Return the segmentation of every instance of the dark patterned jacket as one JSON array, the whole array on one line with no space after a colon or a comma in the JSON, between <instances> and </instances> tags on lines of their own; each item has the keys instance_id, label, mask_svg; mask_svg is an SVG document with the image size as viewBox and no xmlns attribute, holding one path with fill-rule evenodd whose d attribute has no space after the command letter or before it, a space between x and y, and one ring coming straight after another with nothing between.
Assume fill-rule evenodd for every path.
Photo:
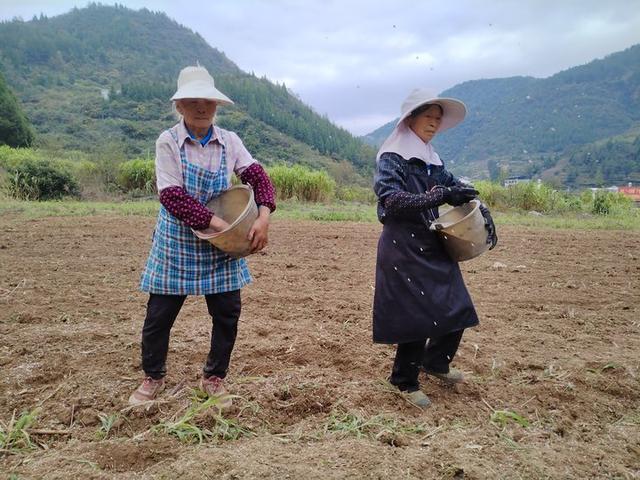
<instances>
[{"instance_id":1,"label":"dark patterned jacket","mask_svg":"<svg viewBox=\"0 0 640 480\"><path fill-rule=\"evenodd\" d=\"M427 165L422 160L415 158L407 160L395 153L387 152L382 154L377 165L374 181L374 190L378 198L377 211L378 218L382 224L390 218L395 218L422 224L427 223L438 217L437 206L443 204L442 192L432 188L439 185L446 187L464 184L443 166Z\"/></svg>"}]
</instances>

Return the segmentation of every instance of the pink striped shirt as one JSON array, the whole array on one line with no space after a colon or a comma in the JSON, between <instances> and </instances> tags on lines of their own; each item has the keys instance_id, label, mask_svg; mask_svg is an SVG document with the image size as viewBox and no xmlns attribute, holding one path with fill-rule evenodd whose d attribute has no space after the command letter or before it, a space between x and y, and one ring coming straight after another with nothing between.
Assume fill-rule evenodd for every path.
<instances>
[{"instance_id":1,"label":"pink striped shirt","mask_svg":"<svg viewBox=\"0 0 640 480\"><path fill-rule=\"evenodd\" d=\"M178 145L168 131L164 131L156 141L156 158L155 163L158 192L171 186L178 186L183 187L182 170L180 162L180 149L184 144L187 160L191 163L211 171L216 171L220 165L222 145L225 145L226 152L227 172L229 183L234 172L239 176L247 167L256 162L247 150L236 133L214 126L211 138L206 145L202 146L198 140L192 140L182 120L173 128L177 128Z\"/></svg>"}]
</instances>

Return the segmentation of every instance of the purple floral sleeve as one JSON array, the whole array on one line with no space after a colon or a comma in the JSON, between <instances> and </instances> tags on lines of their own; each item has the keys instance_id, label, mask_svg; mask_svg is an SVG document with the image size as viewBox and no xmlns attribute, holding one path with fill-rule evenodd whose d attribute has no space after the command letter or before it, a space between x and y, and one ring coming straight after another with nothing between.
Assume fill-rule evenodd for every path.
<instances>
[{"instance_id":1,"label":"purple floral sleeve","mask_svg":"<svg viewBox=\"0 0 640 480\"><path fill-rule=\"evenodd\" d=\"M249 184L253 189L257 205L263 205L269 208L272 212L276 210L275 197L275 189L268 175L262 166L258 163L253 163L240 174L240 179L243 184Z\"/></svg>"},{"instance_id":2,"label":"purple floral sleeve","mask_svg":"<svg viewBox=\"0 0 640 480\"><path fill-rule=\"evenodd\" d=\"M163 189L160 193L160 202L171 214L183 222L188 226L196 230L207 229L214 214L192 196L182 187L174 186Z\"/></svg>"}]
</instances>

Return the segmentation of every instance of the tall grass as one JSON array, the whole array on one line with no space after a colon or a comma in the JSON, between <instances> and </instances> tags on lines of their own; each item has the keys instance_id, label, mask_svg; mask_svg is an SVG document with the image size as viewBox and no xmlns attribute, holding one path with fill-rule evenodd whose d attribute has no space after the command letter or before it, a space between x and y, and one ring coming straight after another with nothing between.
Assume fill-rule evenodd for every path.
<instances>
[{"instance_id":1,"label":"tall grass","mask_svg":"<svg viewBox=\"0 0 640 480\"><path fill-rule=\"evenodd\" d=\"M493 182L481 181L474 184L480 193L480 197L490 208L501 211L533 211L546 214L586 213L598 215L634 216L636 210L631 200L618 192L600 191L594 192L587 190L578 195L573 193L559 191L546 184L529 183L520 183L509 187L505 187Z\"/></svg>"},{"instance_id":2,"label":"tall grass","mask_svg":"<svg viewBox=\"0 0 640 480\"><path fill-rule=\"evenodd\" d=\"M114 150L89 154L78 152L47 152L35 149L15 149L0 145L0 186L5 185L0 191L0 214L8 213L29 217L107 214L126 215L155 215L159 207L157 200L136 202L122 200L151 194L154 189L154 167L152 159L139 159L122 162L122 154ZM585 191L580 194L559 191L546 184L522 183L509 187L486 181L480 181L475 184L480 192L480 198L491 208L498 223L557 228L575 228L640 229L640 212L629 199L618 193L602 191ZM371 188L357 185L340 185L326 172L298 165L293 166L275 165L267 169L277 191L278 210L275 217L329 221L376 221L375 205L376 198ZM38 205L33 202L19 201L11 197L33 198L37 196L12 194L7 173L20 166L35 163L48 163L60 171L68 172L80 184L82 202L68 199L42 202ZM89 199L106 201L85 201Z\"/></svg>"},{"instance_id":3,"label":"tall grass","mask_svg":"<svg viewBox=\"0 0 640 480\"><path fill-rule=\"evenodd\" d=\"M334 197L336 188L336 182L324 171L312 170L304 166L296 165L290 167L283 165L277 165L268 168L267 171L275 187L278 200L294 199L306 201L317 202L329 201Z\"/></svg>"},{"instance_id":4,"label":"tall grass","mask_svg":"<svg viewBox=\"0 0 640 480\"><path fill-rule=\"evenodd\" d=\"M145 194L150 194L154 193L156 189L155 166L154 160L150 159L134 159L121 163L118 167L117 181L119 186L126 192L136 191Z\"/></svg>"}]
</instances>

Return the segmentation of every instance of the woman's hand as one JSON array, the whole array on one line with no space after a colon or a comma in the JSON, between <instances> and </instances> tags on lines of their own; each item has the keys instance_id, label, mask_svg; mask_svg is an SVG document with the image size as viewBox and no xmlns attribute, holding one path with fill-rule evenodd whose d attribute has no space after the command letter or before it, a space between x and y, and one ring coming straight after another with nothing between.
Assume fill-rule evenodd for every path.
<instances>
[{"instance_id":1,"label":"woman's hand","mask_svg":"<svg viewBox=\"0 0 640 480\"><path fill-rule=\"evenodd\" d=\"M458 186L453 186L449 187L445 187L443 191L443 197L445 202L453 206L459 206L465 203L467 203L476 198L479 193L476 189L470 187Z\"/></svg>"},{"instance_id":2,"label":"woman's hand","mask_svg":"<svg viewBox=\"0 0 640 480\"><path fill-rule=\"evenodd\" d=\"M479 208L484 218L485 223L485 227L488 233L487 242L490 245L489 250L494 249L498 241L497 231L493 220L489 210L484 204L481 204Z\"/></svg>"},{"instance_id":3,"label":"woman's hand","mask_svg":"<svg viewBox=\"0 0 640 480\"><path fill-rule=\"evenodd\" d=\"M265 248L268 243L268 234L270 210L267 206L259 206L259 215L253 224L250 230L247 238L251 241L251 253L255 253Z\"/></svg>"},{"instance_id":4,"label":"woman's hand","mask_svg":"<svg viewBox=\"0 0 640 480\"><path fill-rule=\"evenodd\" d=\"M221 232L227 229L230 225L224 220L220 217L213 215L210 222L209 226L209 230L210 228L216 232Z\"/></svg>"}]
</instances>

